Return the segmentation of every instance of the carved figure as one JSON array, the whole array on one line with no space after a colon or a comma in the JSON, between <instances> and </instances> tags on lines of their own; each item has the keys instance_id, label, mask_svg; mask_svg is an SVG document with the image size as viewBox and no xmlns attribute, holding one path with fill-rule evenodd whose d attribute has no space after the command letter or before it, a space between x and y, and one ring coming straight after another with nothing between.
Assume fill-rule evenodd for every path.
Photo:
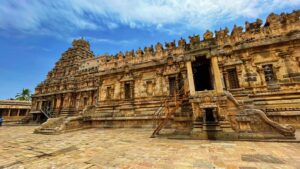
<instances>
[{"instance_id":1,"label":"carved figure","mask_svg":"<svg viewBox=\"0 0 300 169\"><path fill-rule=\"evenodd\" d=\"M140 47L136 52L136 56L139 57L143 57L143 52Z\"/></svg>"},{"instance_id":2,"label":"carved figure","mask_svg":"<svg viewBox=\"0 0 300 169\"><path fill-rule=\"evenodd\" d=\"M213 32L209 31L208 29L204 34L203 37L204 35L204 40L209 40L213 38Z\"/></svg>"},{"instance_id":3,"label":"carved figure","mask_svg":"<svg viewBox=\"0 0 300 169\"><path fill-rule=\"evenodd\" d=\"M262 24L262 20L261 19L257 19L256 22L250 23L247 21L246 20L245 25L246 31L255 31L259 30Z\"/></svg>"}]
</instances>

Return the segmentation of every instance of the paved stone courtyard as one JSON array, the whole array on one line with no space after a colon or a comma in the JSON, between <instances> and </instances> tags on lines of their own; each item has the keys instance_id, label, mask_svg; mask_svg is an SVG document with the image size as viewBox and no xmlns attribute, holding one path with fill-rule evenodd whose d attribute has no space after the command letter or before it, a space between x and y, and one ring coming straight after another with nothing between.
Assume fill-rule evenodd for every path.
<instances>
[{"instance_id":1,"label":"paved stone courtyard","mask_svg":"<svg viewBox=\"0 0 300 169\"><path fill-rule=\"evenodd\" d=\"M300 168L300 143L294 143L247 142L215 141L183 140L173 140L162 138L149 138L152 130L144 129L89 129L58 135L44 135L32 134L34 127L30 126L22 127L12 127L4 126L0 128L0 168L31 168L35 169L42 168L87 168L91 169L102 168L164 168L168 169L183 168L219 169L219 168L242 169L252 169L259 168L270 169L274 168L281 169Z\"/></svg>"}]
</instances>

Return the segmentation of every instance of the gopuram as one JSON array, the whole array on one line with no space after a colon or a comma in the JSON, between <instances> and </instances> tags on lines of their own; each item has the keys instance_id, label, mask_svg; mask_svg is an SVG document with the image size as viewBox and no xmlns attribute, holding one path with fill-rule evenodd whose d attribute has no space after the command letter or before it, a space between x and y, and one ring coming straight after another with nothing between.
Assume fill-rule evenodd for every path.
<instances>
[{"instance_id":1,"label":"gopuram","mask_svg":"<svg viewBox=\"0 0 300 169\"><path fill-rule=\"evenodd\" d=\"M240 26L234 26L231 32L226 28L214 32L206 31L202 38L198 35L190 36L188 41L181 39L177 42L173 41L164 44L158 43L154 46L147 47L134 51L120 52L113 56L109 55L95 56L90 49L90 44L84 39L73 40L71 48L64 52L55 66L48 74L46 79L36 87L32 100L31 116L38 116L44 123L34 131L37 133L54 134L91 127L108 128L152 128L153 132L148 135L154 137L164 128L174 129L171 138L184 135L190 138L211 139L245 140L258 139L295 139L295 128L300 126L300 10L289 13L276 14L271 13L264 22L258 18L254 23L245 22L245 30Z\"/></svg>"}]
</instances>

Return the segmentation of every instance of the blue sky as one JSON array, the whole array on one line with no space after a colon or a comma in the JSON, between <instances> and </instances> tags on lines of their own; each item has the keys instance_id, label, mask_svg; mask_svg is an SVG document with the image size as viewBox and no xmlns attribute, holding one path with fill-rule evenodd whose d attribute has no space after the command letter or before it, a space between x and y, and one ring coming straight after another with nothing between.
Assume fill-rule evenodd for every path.
<instances>
[{"instance_id":1,"label":"blue sky","mask_svg":"<svg viewBox=\"0 0 300 169\"><path fill-rule=\"evenodd\" d=\"M189 35L198 34L202 35L208 29L212 31L222 28L226 26L230 28L235 24L243 26L245 21L253 21L257 18L265 19L270 12L280 13L300 9L300 0L187 0L183 1L179 0L70 0L0 0L0 99L12 98L23 88L28 88L33 92L36 85L46 78L47 72L53 68L54 64L60 57L61 53L71 46L72 39L82 37L86 38L91 43L91 48L96 55L107 53L114 54L120 51L133 50L161 42L162 43L174 40L178 40L182 37L187 38Z\"/></svg>"}]
</instances>

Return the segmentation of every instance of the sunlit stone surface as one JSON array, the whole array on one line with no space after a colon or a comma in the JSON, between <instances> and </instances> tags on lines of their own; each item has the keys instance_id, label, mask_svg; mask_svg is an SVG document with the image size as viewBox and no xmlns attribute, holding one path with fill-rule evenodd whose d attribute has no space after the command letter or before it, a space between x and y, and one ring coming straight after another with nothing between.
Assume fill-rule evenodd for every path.
<instances>
[{"instance_id":1,"label":"sunlit stone surface","mask_svg":"<svg viewBox=\"0 0 300 169\"><path fill-rule=\"evenodd\" d=\"M92 169L101 168L136 168L140 169L145 168L199 168L203 169L222 168L240 169L251 168L276 168L295 169L300 167L300 143L254 142L211 141L189 140L175 140L160 138L149 139L152 130L148 129L98 129L96 128L78 131L57 135L48 135L32 134L33 127L5 127L0 127L0 168L31 168L35 169L40 168L88 168Z\"/></svg>"}]
</instances>

